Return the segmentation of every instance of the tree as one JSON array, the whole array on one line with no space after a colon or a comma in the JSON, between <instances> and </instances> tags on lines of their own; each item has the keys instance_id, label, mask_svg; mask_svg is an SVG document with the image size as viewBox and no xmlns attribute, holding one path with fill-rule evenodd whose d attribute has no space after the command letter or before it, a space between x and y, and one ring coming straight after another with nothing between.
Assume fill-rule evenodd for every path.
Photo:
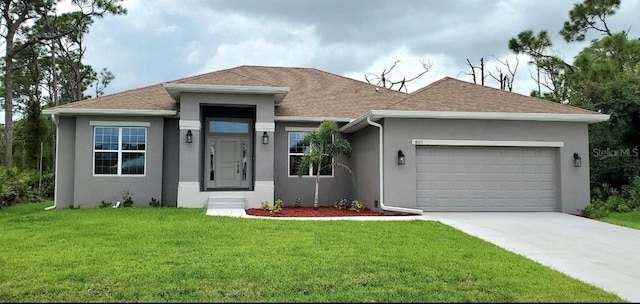
<instances>
[{"instance_id":1,"label":"tree","mask_svg":"<svg viewBox=\"0 0 640 304\"><path fill-rule=\"evenodd\" d=\"M400 85L397 91L402 91L403 88L407 91L406 83L413 81L417 79L429 71L433 65L430 61L426 63L422 60L420 62L424 70L420 73L414 77L407 80L405 76L403 79L398 81L394 81L390 80L388 74L396 67L400 60L397 60L388 70L384 69L380 76L373 73L366 73L365 78L368 83L371 84L371 80L375 80L377 86L385 88L393 89L394 85Z\"/></svg>"},{"instance_id":2,"label":"tree","mask_svg":"<svg viewBox=\"0 0 640 304\"><path fill-rule=\"evenodd\" d=\"M615 14L615 10L619 8L620 0L586 0L582 3L577 3L569 13L570 20L564 22L563 27L560 32L560 33L567 42L576 41L583 41L585 38L585 34L590 30L595 30L607 35L613 35L606 22L606 17Z\"/></svg>"},{"instance_id":3,"label":"tree","mask_svg":"<svg viewBox=\"0 0 640 304\"><path fill-rule=\"evenodd\" d=\"M4 78L5 137L6 141L5 152L5 166L12 167L13 139L13 109L14 59L17 54L30 46L67 35L73 31L74 27L61 31L52 31L41 35L25 36L24 33L30 21L49 23L44 20L56 19L55 10L60 0L0 0L0 6L2 33L5 45ZM95 17L101 18L107 14L126 14L126 10L120 4L123 0L71 0L72 4L76 5L78 9L74 19L76 27L86 23Z\"/></svg>"},{"instance_id":4,"label":"tree","mask_svg":"<svg viewBox=\"0 0 640 304\"><path fill-rule=\"evenodd\" d=\"M508 60L501 61L493 55L493 57L500 63L507 68L508 75L502 71L502 69L496 66L495 68L498 74L499 75L493 75L489 70L489 74L492 78L500 83L500 90L507 90L511 92L513 91L513 85L519 64L519 60L516 56L516 63L514 67L510 64Z\"/></svg>"},{"instance_id":5,"label":"tree","mask_svg":"<svg viewBox=\"0 0 640 304\"><path fill-rule=\"evenodd\" d=\"M317 130L308 132L300 144L309 147L303 156L298 168L298 176L300 179L309 167L313 168L313 172L315 176L314 209L318 209L319 205L318 200L320 173L323 169L331 167L341 167L353 175L352 170L344 164L335 162L335 156L343 155L350 159L352 149L349 142L344 139L334 139L335 134L338 132L338 125L333 121L323 121Z\"/></svg>"},{"instance_id":6,"label":"tree","mask_svg":"<svg viewBox=\"0 0 640 304\"><path fill-rule=\"evenodd\" d=\"M530 76L538 84L538 90L531 93L532 96L538 97L558 102L563 101L567 99L568 78L567 75L573 73L573 67L567 63L563 61L559 54L552 49L552 43L548 35L547 31L541 31L536 35L530 30L525 30L517 35L517 37L510 39L508 43L508 48L516 54L525 54L532 58L528 63L536 65L536 76L532 75ZM542 92L542 87L547 88L550 92Z\"/></svg>"}]
</instances>

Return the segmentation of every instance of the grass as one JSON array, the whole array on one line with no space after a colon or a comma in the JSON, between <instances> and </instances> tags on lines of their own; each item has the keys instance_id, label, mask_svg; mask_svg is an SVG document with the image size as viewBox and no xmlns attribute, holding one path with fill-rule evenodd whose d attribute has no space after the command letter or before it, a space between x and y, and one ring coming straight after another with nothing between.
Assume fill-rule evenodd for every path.
<instances>
[{"instance_id":1,"label":"grass","mask_svg":"<svg viewBox=\"0 0 640 304\"><path fill-rule=\"evenodd\" d=\"M627 227L636 229L640 229L640 209L631 212L623 213L614 212L610 212L608 216L607 216L598 220L609 223Z\"/></svg>"},{"instance_id":2,"label":"grass","mask_svg":"<svg viewBox=\"0 0 640 304\"><path fill-rule=\"evenodd\" d=\"M161 208L75 209L43 211L51 202L16 206L0 210L0 301L5 302L623 302L621 298L437 222L423 221L373 222L351 221L278 221L204 216L204 209Z\"/></svg>"}]
</instances>

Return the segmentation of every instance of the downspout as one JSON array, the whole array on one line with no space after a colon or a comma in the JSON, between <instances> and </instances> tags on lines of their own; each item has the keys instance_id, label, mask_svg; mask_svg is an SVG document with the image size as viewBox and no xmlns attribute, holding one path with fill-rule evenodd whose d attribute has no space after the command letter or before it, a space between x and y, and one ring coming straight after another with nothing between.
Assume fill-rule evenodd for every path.
<instances>
[{"instance_id":1,"label":"downspout","mask_svg":"<svg viewBox=\"0 0 640 304\"><path fill-rule=\"evenodd\" d=\"M56 141L55 146L56 144L55 174L55 179L59 178L58 177L58 161L57 161L59 157L58 149L59 133L59 125L58 127L59 122L55 114L56 113L51 113L51 118L53 122L56 127ZM46 207L45 210L49 210L57 208L56 207L58 188L57 190L58 185L57 181L54 180L54 205L52 206Z\"/></svg>"},{"instance_id":2,"label":"downspout","mask_svg":"<svg viewBox=\"0 0 640 304\"><path fill-rule=\"evenodd\" d=\"M387 211L401 212L419 214L419 215L423 214L423 210L400 207L388 206L384 205L384 175L383 139L383 129L382 125L375 122L371 121L371 116L367 116L367 123L379 129L379 179L380 199L379 201L381 209Z\"/></svg>"}]
</instances>

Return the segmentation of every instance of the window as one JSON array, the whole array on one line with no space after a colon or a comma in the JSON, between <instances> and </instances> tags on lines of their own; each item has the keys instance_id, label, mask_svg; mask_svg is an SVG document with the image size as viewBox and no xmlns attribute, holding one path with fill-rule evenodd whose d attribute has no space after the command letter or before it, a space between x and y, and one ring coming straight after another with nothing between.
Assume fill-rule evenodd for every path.
<instances>
[{"instance_id":1,"label":"window","mask_svg":"<svg viewBox=\"0 0 640 304\"><path fill-rule=\"evenodd\" d=\"M307 132L289 132L288 135L289 151L288 149L289 161L289 176L297 176L298 170L299 165L304 155L309 149L309 145L302 145L301 142L304 138ZM320 172L320 176L333 176L333 167L329 166L325 168L324 165L331 163L332 160L328 157L324 157L322 161L322 167L324 167ZM303 176L315 176L317 173L317 168L313 168L312 166L304 170Z\"/></svg>"},{"instance_id":2,"label":"window","mask_svg":"<svg viewBox=\"0 0 640 304\"><path fill-rule=\"evenodd\" d=\"M246 122L222 121L209 121L209 132L214 133L249 133L249 124Z\"/></svg>"},{"instance_id":3,"label":"window","mask_svg":"<svg viewBox=\"0 0 640 304\"><path fill-rule=\"evenodd\" d=\"M146 151L146 128L142 127L94 127L94 175L145 175Z\"/></svg>"}]
</instances>

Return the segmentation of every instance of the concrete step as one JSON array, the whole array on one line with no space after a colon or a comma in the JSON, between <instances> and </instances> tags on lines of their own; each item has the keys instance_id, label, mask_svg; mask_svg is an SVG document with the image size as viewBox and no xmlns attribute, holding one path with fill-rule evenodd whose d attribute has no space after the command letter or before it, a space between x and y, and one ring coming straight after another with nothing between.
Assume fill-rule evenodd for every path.
<instances>
[{"instance_id":1,"label":"concrete step","mask_svg":"<svg viewBox=\"0 0 640 304\"><path fill-rule=\"evenodd\" d=\"M208 197L208 209L240 209L244 210L245 206L245 201L244 197Z\"/></svg>"}]
</instances>

